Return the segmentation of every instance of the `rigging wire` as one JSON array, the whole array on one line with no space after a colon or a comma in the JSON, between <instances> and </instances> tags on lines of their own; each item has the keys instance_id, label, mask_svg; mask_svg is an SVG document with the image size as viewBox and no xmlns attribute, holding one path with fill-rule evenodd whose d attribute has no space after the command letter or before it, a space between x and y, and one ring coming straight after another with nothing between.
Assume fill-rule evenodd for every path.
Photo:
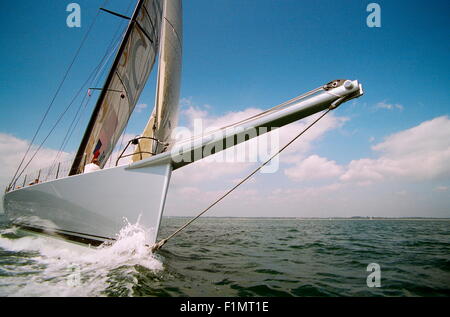
<instances>
[{"instance_id":1,"label":"rigging wire","mask_svg":"<svg viewBox=\"0 0 450 317\"><path fill-rule=\"evenodd\" d=\"M100 9L95 16L81 42L72 60L63 76L63 77L57 88L55 93L51 100L51 101L45 112L43 117L40 122L30 143L11 181L8 187L9 189L13 183L15 183L23 172L23 170L18 177L17 174L22 166L38 134L41 129L43 124L49 113L63 85L66 80L69 73L78 57L80 52L98 17L100 13ZM105 0L103 4L104 5L110 0ZM31 161L27 163L27 167Z\"/></svg>"},{"instance_id":2,"label":"rigging wire","mask_svg":"<svg viewBox=\"0 0 450 317\"><path fill-rule=\"evenodd\" d=\"M32 161L48 138L53 132L59 123L70 108L78 96L79 94L83 89L83 88L87 83L89 79L88 80L87 79L81 88L80 88L75 96L69 104L65 109L60 115L55 123L44 139L31 157L28 162L23 168L17 177L17 179L20 178L23 173Z\"/></svg>"},{"instance_id":3,"label":"rigging wire","mask_svg":"<svg viewBox=\"0 0 450 317\"><path fill-rule=\"evenodd\" d=\"M101 78L100 74L105 68L106 63L112 55L118 45L119 41L118 35L120 35L120 29L122 25L119 25L115 35L110 43L108 48L101 60L94 70L88 78L88 82L93 76L91 83L97 82L96 83L95 87ZM78 109L68 129L60 147L57 155L54 160L52 164L52 169L66 147L82 116L81 109L85 109L90 100L86 98L86 94L82 100ZM82 87L84 87L87 82L85 82Z\"/></svg>"},{"instance_id":4,"label":"rigging wire","mask_svg":"<svg viewBox=\"0 0 450 317\"><path fill-rule=\"evenodd\" d=\"M37 154L45 142L52 133L61 120L64 116L66 112L67 112L78 97L91 78L98 72L99 67L108 54L108 52L106 52L101 61L98 65L91 73L83 84L72 99L70 103L59 117L55 124L54 124L52 128L33 155L17 177L16 181L21 176L28 166ZM79 108L79 110L80 110L83 103L86 98L86 94L83 99ZM85 104L85 108L86 107L89 100L87 100ZM61 151L61 147L57 155L58 156L62 150ZM56 161L54 161L52 165L54 166ZM53 168L51 168L49 173L51 173ZM81 115L78 119L77 124L81 117ZM71 136L74 130L72 130ZM66 139L66 145L67 143L68 139L67 141Z\"/></svg>"},{"instance_id":5,"label":"rigging wire","mask_svg":"<svg viewBox=\"0 0 450 317\"><path fill-rule=\"evenodd\" d=\"M104 72L105 72L107 63L120 43L120 39L121 29L123 26L124 22L122 21L119 25L109 45L107 50L101 60L96 69L96 74L91 83L91 86L96 87L99 85L100 80L103 76ZM80 117L79 117L69 137L69 140L74 130L80 119ZM131 5L131 2L127 10L128 11ZM66 143L63 148L67 145L67 141ZM87 103L85 106L86 107Z\"/></svg>"},{"instance_id":6,"label":"rigging wire","mask_svg":"<svg viewBox=\"0 0 450 317\"><path fill-rule=\"evenodd\" d=\"M123 22L120 22L113 38L112 38L104 55L99 63L82 86L78 91L72 101L54 125L50 132L44 140L18 176L16 176L21 166L33 143L36 136L50 109L49 108L41 122L40 126L21 162L11 182L9 187L17 181L34 158L39 150L58 124L64 115L79 95L89 80L94 77L93 82L97 79L97 84L100 79L100 73L103 71L108 59L111 57L120 40L120 31L123 26ZM78 114L82 108L86 108L90 100L86 100L83 107L83 103L86 98L86 95L81 102L79 107L68 129L56 156L49 170L47 177L52 173L56 163L61 155L63 150L66 146L81 118L81 113L79 117ZM100 12L100 9L96 15L83 39L71 64L64 77L63 81L60 85L61 87L65 80L79 53L84 43L91 31L95 23ZM126 10L128 12L133 2L131 0ZM105 0L102 6L105 6L110 0ZM57 91L51 103L53 103L59 91ZM73 125L73 129L71 129Z\"/></svg>"},{"instance_id":7,"label":"rigging wire","mask_svg":"<svg viewBox=\"0 0 450 317\"><path fill-rule=\"evenodd\" d=\"M153 253L161 248L165 243L187 227L196 220L218 203L250 178L277 156L307 131L318 122L332 110L334 109L333 105L330 107L315 120L304 129L286 144L267 160L262 164L254 170L233 187L227 191L227 192L217 199L210 205L196 216L179 228L169 236L167 238L163 239L156 243L150 248Z\"/></svg>"},{"instance_id":8,"label":"rigging wire","mask_svg":"<svg viewBox=\"0 0 450 317\"><path fill-rule=\"evenodd\" d=\"M78 116L82 108L85 108L89 102L89 100L84 96L76 113L68 129L56 156L55 157L51 165L48 173L48 177L50 176L53 171L54 168L56 163L60 158L62 153L63 153L63 149L67 144L75 128L78 123L81 116L82 115Z\"/></svg>"}]
</instances>

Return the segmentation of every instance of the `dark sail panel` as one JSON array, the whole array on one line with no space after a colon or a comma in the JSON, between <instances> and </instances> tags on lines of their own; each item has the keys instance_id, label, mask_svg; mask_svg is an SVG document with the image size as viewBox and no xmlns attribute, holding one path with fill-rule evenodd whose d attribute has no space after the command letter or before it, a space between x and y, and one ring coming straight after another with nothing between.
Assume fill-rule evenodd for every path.
<instances>
[{"instance_id":1,"label":"dark sail panel","mask_svg":"<svg viewBox=\"0 0 450 317\"><path fill-rule=\"evenodd\" d=\"M105 165L124 129L131 115L153 67L159 50L160 35L163 0L140 0L137 5L111 69L100 95L71 169L70 176L83 171L85 165L91 162L96 158L100 167Z\"/></svg>"}]
</instances>

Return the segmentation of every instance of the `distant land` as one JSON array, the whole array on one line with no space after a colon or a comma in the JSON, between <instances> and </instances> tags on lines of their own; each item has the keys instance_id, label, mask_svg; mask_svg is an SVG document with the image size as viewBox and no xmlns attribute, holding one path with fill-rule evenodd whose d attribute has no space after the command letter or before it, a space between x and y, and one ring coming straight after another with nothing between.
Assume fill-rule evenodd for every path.
<instances>
[{"instance_id":1,"label":"distant land","mask_svg":"<svg viewBox=\"0 0 450 317\"><path fill-rule=\"evenodd\" d=\"M261 217L247 217L225 216L203 216L200 218L206 218L229 219L257 219L278 220L290 219L303 220L450 220L450 217L380 217L372 216L374 217L364 216L340 217ZM163 218L180 218L191 219L196 216L167 216L163 215ZM0 211L0 217L6 217L5 213Z\"/></svg>"},{"instance_id":2,"label":"distant land","mask_svg":"<svg viewBox=\"0 0 450 317\"><path fill-rule=\"evenodd\" d=\"M282 220L285 219L310 220L450 220L450 217L377 217L363 216L341 217L247 217L225 216L203 216L200 218L211 218L234 219L278 219ZM163 218L192 218L195 216L163 216Z\"/></svg>"}]
</instances>

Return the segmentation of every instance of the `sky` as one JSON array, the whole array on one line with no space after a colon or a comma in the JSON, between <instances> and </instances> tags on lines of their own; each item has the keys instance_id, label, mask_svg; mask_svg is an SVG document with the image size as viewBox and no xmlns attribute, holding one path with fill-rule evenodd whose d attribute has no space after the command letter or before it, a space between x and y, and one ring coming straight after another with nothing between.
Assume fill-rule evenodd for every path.
<instances>
[{"instance_id":1,"label":"sky","mask_svg":"<svg viewBox=\"0 0 450 317\"><path fill-rule=\"evenodd\" d=\"M372 28L367 25L367 6L373 1L353 0L342 1L256 0L184 0L183 5L184 27L180 125L192 128L194 121L200 119L208 126L218 126L243 119L338 78L357 79L362 83L366 95L340 106L281 155L276 173L258 174L209 212L210 216L347 217L353 216L418 217L450 217L450 111L449 80L450 26L448 1L377 1L381 9L381 26ZM0 187L5 187L15 171L70 63L96 15L96 20L52 107L33 148L40 143L112 42L126 25L126 21L104 12L98 13L99 6L130 16L135 1L113 0L80 0L81 27L69 28L66 23L68 1L40 1L0 2L0 175ZM196 162L173 173L164 215L195 215L259 165L254 162L217 162L213 159ZM36 169L52 164L66 131L81 102L82 94L73 103L30 167ZM125 132L125 140L141 133L154 106L156 71L153 71ZM59 158L65 161L76 151L95 102L95 94L86 107L81 109L82 118ZM279 129L279 145L285 144L315 117L310 117ZM100 76L96 81L100 86L104 78Z\"/></svg>"}]
</instances>

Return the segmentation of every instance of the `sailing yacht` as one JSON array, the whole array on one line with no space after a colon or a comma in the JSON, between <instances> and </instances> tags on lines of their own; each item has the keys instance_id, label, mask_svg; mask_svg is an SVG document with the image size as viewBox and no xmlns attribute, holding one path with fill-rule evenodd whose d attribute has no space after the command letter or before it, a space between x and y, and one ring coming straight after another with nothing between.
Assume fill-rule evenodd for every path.
<instances>
[{"instance_id":1,"label":"sailing yacht","mask_svg":"<svg viewBox=\"0 0 450 317\"><path fill-rule=\"evenodd\" d=\"M79 147L66 175L57 172L53 179L39 180L28 187L16 174L6 190L3 202L6 214L14 225L26 230L53 235L94 246L113 241L123 226L125 218L132 222L137 221L148 230L147 241L149 245L155 244L164 208L172 172L198 160L280 127L322 111L335 108L344 102L363 95L362 87L357 80L334 80L293 100L231 125L192 139L176 142L171 137L172 131L177 126L183 41L181 0L138 0L101 91ZM108 168L105 166L125 128L148 78L158 60L155 107L141 136L129 140L127 144L136 146L129 163ZM96 164L98 168L91 170L90 164ZM215 150L203 152L206 147ZM256 129L257 134L247 133ZM128 156L123 153L119 158Z\"/></svg>"}]
</instances>

